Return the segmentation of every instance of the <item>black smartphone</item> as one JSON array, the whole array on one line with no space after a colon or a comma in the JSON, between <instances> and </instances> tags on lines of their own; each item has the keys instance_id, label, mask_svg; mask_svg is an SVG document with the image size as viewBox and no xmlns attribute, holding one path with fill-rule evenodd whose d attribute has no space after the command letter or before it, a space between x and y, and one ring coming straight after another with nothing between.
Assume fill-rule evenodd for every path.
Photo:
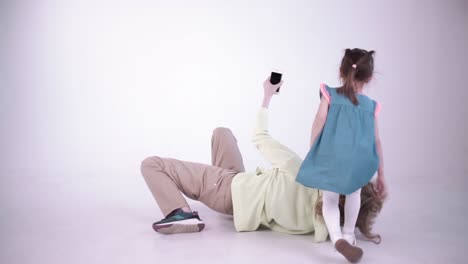
<instances>
[{"instance_id":1,"label":"black smartphone","mask_svg":"<svg viewBox=\"0 0 468 264\"><path fill-rule=\"evenodd\" d=\"M276 85L274 84L278 84L281 81L282 77L282 72L278 70L273 70L271 73L270 79L270 83ZM280 87L275 91L278 93L279 93L280 89Z\"/></svg>"}]
</instances>

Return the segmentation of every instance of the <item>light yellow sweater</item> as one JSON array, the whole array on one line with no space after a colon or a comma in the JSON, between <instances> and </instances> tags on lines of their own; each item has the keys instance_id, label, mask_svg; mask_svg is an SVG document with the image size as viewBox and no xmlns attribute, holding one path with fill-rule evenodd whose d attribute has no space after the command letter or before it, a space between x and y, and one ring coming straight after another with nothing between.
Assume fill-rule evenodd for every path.
<instances>
[{"instance_id":1,"label":"light yellow sweater","mask_svg":"<svg viewBox=\"0 0 468 264\"><path fill-rule=\"evenodd\" d=\"M322 242L327 239L328 233L324 220L321 216L315 216L315 204L320 195L317 189L308 188L296 182L295 178L302 162L301 158L294 152L271 137L268 132L268 112L267 108L261 108L258 115L253 141L257 148L272 165L272 169L268 170L257 169L256 173L240 173L235 176L232 183L232 193L235 227L237 231L254 231L262 225L276 231L292 234L303 234L315 232L315 242Z\"/></svg>"}]
</instances>

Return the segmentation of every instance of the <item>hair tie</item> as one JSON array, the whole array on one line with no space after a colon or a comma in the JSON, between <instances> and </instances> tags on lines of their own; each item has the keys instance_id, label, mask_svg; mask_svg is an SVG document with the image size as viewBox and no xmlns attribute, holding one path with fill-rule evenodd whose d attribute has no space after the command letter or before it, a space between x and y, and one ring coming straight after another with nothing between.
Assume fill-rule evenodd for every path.
<instances>
[{"instance_id":1,"label":"hair tie","mask_svg":"<svg viewBox=\"0 0 468 264\"><path fill-rule=\"evenodd\" d=\"M358 67L356 66L358 65L354 64L353 63L352 68L356 69Z\"/></svg>"}]
</instances>

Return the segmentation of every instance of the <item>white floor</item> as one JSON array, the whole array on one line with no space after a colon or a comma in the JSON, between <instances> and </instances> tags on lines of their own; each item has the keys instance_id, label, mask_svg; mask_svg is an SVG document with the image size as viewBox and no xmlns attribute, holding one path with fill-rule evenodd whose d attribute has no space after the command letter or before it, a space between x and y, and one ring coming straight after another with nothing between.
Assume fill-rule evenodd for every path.
<instances>
[{"instance_id":1,"label":"white floor","mask_svg":"<svg viewBox=\"0 0 468 264\"><path fill-rule=\"evenodd\" d=\"M232 218L214 213L200 203L192 202L193 209L198 210L207 227L202 233L165 236L155 233L151 227L152 222L162 217L141 177L136 173L126 179L127 173L105 175L82 172L71 175L64 172L21 172L3 170L1 174L0 199L0 242L0 263L10 264L17 263L140 263L325 263L347 263L344 259L333 250L330 242L319 244L314 243L312 235L296 236L267 231L235 233ZM383 241L379 246L360 240L359 245L366 251L361 263L468 263L466 252L467 232L465 226L467 206L465 193L444 186L427 184L423 187L427 192L418 191L412 186L392 184L393 192L374 229L382 235Z\"/></svg>"}]
</instances>

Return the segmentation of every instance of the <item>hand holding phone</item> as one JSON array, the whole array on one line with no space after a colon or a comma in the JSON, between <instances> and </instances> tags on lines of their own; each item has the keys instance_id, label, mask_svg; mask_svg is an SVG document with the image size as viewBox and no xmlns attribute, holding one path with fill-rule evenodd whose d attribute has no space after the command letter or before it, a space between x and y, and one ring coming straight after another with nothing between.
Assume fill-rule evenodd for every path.
<instances>
[{"instance_id":1,"label":"hand holding phone","mask_svg":"<svg viewBox=\"0 0 468 264\"><path fill-rule=\"evenodd\" d=\"M284 81L280 80L278 82L278 76L275 76L274 72L273 74L273 80L271 75L265 80L263 84L264 90L264 95L266 98L270 98L274 95L279 93L279 88L282 86L283 82Z\"/></svg>"},{"instance_id":2,"label":"hand holding phone","mask_svg":"<svg viewBox=\"0 0 468 264\"><path fill-rule=\"evenodd\" d=\"M282 71L278 70L273 70L271 73L270 79L270 83L274 85L275 85L281 82L282 76ZM275 93L279 93L280 89L280 87L279 86Z\"/></svg>"}]
</instances>

